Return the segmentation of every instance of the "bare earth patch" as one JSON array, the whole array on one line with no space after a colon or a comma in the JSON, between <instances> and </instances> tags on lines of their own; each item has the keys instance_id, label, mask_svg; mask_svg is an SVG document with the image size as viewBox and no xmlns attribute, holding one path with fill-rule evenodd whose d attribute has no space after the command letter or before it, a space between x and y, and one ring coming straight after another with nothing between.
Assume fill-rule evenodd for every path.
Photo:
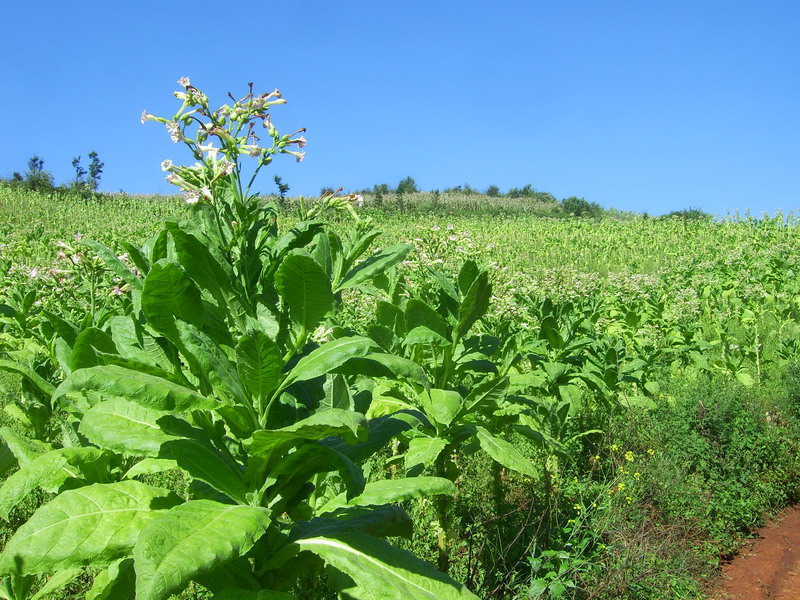
<instances>
[{"instance_id":1,"label":"bare earth patch","mask_svg":"<svg viewBox=\"0 0 800 600\"><path fill-rule=\"evenodd\" d=\"M792 507L784 512L781 516L758 531L758 537L744 547L730 563L724 566L718 593L714 596L719 600L800 600L800 507Z\"/></svg>"}]
</instances>

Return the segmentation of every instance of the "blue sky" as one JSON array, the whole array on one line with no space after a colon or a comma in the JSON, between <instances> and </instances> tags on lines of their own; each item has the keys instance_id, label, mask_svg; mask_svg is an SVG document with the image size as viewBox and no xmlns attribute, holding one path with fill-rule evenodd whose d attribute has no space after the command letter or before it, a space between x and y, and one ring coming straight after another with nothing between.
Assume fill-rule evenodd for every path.
<instances>
[{"instance_id":1,"label":"blue sky","mask_svg":"<svg viewBox=\"0 0 800 600\"><path fill-rule=\"evenodd\" d=\"M182 145L173 145L161 125L139 121L141 110L170 116L179 106L171 94L179 77L187 76L219 106L228 92L243 96L250 80L258 92L279 88L289 103L273 110L273 122L285 134L307 126L307 158L299 164L284 156L261 181L261 190L273 193L272 174L280 174L295 194L317 195L322 187L363 188L412 176L423 190L441 189L467 183L478 189L497 184L502 191L529 183L560 198L575 195L608 207L658 214L692 206L722 215L730 208L760 212L800 208L800 3L787 0L765 2L676 0L670 2L574 0L478 2L474 1L336 2L307 0L218 2L20 2L6 1L0 38L1 108L5 128L0 153L0 177L24 170L28 156L39 154L59 184L73 178L72 157L96 150L105 164L101 189L134 193L171 193L158 164L164 159L192 162Z\"/></svg>"}]
</instances>

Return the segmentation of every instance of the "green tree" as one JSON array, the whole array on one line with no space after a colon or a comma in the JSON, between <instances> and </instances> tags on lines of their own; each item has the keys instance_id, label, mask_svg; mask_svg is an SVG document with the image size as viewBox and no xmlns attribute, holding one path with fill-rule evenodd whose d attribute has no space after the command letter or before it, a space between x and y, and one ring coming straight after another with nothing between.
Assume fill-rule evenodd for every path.
<instances>
[{"instance_id":1,"label":"green tree","mask_svg":"<svg viewBox=\"0 0 800 600\"><path fill-rule=\"evenodd\" d=\"M73 159L71 164L75 170L76 174L75 180L73 182L73 187L83 186L85 183L84 177L88 174L81 164L81 156L78 156Z\"/></svg>"},{"instance_id":2,"label":"green tree","mask_svg":"<svg viewBox=\"0 0 800 600\"><path fill-rule=\"evenodd\" d=\"M562 200L562 207L564 211L572 215L580 217L599 217L602 213L602 209L598 203L591 203L582 198L573 196Z\"/></svg>"},{"instance_id":3,"label":"green tree","mask_svg":"<svg viewBox=\"0 0 800 600\"><path fill-rule=\"evenodd\" d=\"M98 153L93 151L88 154L90 161L88 172L88 185L92 191L96 191L99 185L100 178L103 170L104 164L99 158Z\"/></svg>"},{"instance_id":4,"label":"green tree","mask_svg":"<svg viewBox=\"0 0 800 600\"><path fill-rule=\"evenodd\" d=\"M288 184L283 183L282 178L278 175L274 175L273 179L278 189L278 202L281 207L285 207L286 194L290 189Z\"/></svg>"},{"instance_id":5,"label":"green tree","mask_svg":"<svg viewBox=\"0 0 800 600\"><path fill-rule=\"evenodd\" d=\"M414 180L410 175L399 182L396 192L399 194L413 193L419 191Z\"/></svg>"},{"instance_id":6,"label":"green tree","mask_svg":"<svg viewBox=\"0 0 800 600\"><path fill-rule=\"evenodd\" d=\"M44 160L40 157L34 154L28 161L28 169L25 175L25 187L35 191L52 191L54 187L54 176L49 172L44 170Z\"/></svg>"}]
</instances>

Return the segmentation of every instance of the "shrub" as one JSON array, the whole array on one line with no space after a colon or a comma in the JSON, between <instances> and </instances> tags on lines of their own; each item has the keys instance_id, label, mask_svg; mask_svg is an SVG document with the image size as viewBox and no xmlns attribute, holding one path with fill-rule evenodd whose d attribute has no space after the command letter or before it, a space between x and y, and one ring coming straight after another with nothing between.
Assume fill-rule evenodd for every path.
<instances>
[{"instance_id":1,"label":"shrub","mask_svg":"<svg viewBox=\"0 0 800 600\"><path fill-rule=\"evenodd\" d=\"M400 181L398 185L396 190L397 194L415 193L415 192L419 191L415 181L412 177L408 176Z\"/></svg>"},{"instance_id":2,"label":"shrub","mask_svg":"<svg viewBox=\"0 0 800 600\"><path fill-rule=\"evenodd\" d=\"M598 203L591 203L582 198L573 196L562 200L562 207L565 212L572 215L580 217L599 217L602 213L602 209Z\"/></svg>"}]
</instances>

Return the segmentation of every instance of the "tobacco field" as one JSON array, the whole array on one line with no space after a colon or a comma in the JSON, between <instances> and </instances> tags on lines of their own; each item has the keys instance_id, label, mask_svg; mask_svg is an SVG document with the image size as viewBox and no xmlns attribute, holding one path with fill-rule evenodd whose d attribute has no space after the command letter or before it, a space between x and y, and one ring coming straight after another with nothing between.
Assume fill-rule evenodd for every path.
<instances>
[{"instance_id":1,"label":"tobacco field","mask_svg":"<svg viewBox=\"0 0 800 600\"><path fill-rule=\"evenodd\" d=\"M721 220L619 215L615 218L554 217L541 207L452 194L412 194L398 200L334 194L306 200L253 195L239 161L257 155L258 169L306 142L275 131L266 113L280 96L251 94L213 113L204 95L186 82L181 111L170 120L143 114L142 120L158 121L200 161L191 167L161 164L185 196L47 195L0 186L0 519L0 597L15 600L54 598L122 599L447 598L704 598L716 568L767 515L798 499L800 231L795 215L733 215ZM273 146L253 148L252 124L264 127ZM213 125L189 131L199 117Z\"/></svg>"}]
</instances>

